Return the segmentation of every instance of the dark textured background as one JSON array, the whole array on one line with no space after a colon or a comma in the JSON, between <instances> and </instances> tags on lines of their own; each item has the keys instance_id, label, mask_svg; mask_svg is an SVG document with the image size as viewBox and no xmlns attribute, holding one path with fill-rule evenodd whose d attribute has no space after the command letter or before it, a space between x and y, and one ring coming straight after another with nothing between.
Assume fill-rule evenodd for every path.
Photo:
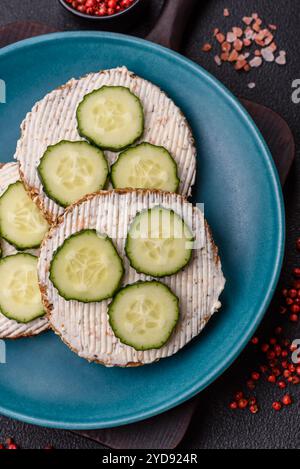
<instances>
[{"instance_id":1,"label":"dark textured background","mask_svg":"<svg viewBox=\"0 0 300 469\"><path fill-rule=\"evenodd\" d=\"M200 1L187 30L182 51L187 56L208 70L223 82L236 95L257 101L270 107L281 114L288 122L295 136L297 147L297 159L285 188L285 196L287 216L287 245L284 265L278 291L283 284L290 280L290 271L300 260L300 254L296 253L294 246L295 240L300 234L299 224L300 216L300 105L293 104L291 99L293 79L300 79L300 59L299 38L300 4L298 0L218 0ZM273 386L261 381L257 389L257 393L262 409L257 415L252 415L248 412L233 412L228 409L227 405L235 391L239 389L249 373L258 364L258 359L252 347L248 347L235 364L215 383L202 393L198 410L193 419L192 424L181 446L186 449L193 448L300 448L300 427L299 423L300 395L299 388L292 389L296 404L277 414L271 409L271 402L282 394ZM256 11L269 23L278 24L277 40L280 47L288 51L288 64L285 68L266 63L261 69L253 71L251 75L239 74L226 65L218 68L213 61L213 55L207 55L201 52L201 45L211 38L210 30L227 25L236 25L241 17ZM0 19L0 26L18 20L31 20L43 22L62 30L83 29L91 29L95 26L77 19L68 13L63 11L55 0L1 0ZM57 448L101 448L97 444L68 432L35 427L0 417L0 441L12 435L23 448L42 448L49 442ZM159 12L164 0L150 0L150 9L143 23L131 28L128 33L144 37L151 28ZM267 335L277 323L280 295L277 294L265 318L260 331L262 335ZM300 337L300 327L290 325L289 334L292 339ZM223 10L226 6L230 9L232 15L229 19L223 18ZM246 84L250 81L255 81L257 85L255 89L249 90Z\"/></svg>"}]
</instances>

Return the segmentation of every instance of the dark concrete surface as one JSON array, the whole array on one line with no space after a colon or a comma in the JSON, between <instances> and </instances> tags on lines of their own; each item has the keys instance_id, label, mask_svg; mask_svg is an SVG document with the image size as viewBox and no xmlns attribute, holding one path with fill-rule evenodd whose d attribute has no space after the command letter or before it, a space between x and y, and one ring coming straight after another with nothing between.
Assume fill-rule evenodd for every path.
<instances>
[{"instance_id":1,"label":"dark concrete surface","mask_svg":"<svg viewBox=\"0 0 300 469\"><path fill-rule=\"evenodd\" d=\"M182 52L212 73L237 95L266 105L278 112L286 119L295 135L297 147L297 159L285 188L285 197L287 217L287 245L283 269L278 289L289 279L291 269L300 259L294 248L295 239L300 235L299 223L300 217L300 105L293 104L291 99L293 79L300 79L300 59L299 38L300 2L293 0L213 0L200 1L185 36ZM299 390L293 391L297 403L280 413L274 413L271 408L271 402L279 394L274 387L262 381L258 387L257 393L263 408L260 413L254 416L247 412L232 413L227 407L232 395L245 380L250 370L257 365L258 358L250 346L231 368L215 383L201 394L199 408L194 417L192 424L180 448L300 448L299 412L300 408ZM218 68L213 61L213 56L201 52L201 45L211 38L211 29L228 24L235 25L242 16L251 14L256 11L269 23L278 24L277 42L288 54L288 65L284 67L267 64L260 69L252 72L250 76L238 74L230 67L224 66ZM33 20L43 22L63 30L92 29L89 23L82 22L61 9L55 0L2 0L0 7L0 25L19 20ZM12 435L23 448L40 448L50 443L57 448L101 448L97 444L68 432L35 427L0 417L0 440ZM159 14L163 0L150 0L150 10L143 22L130 29L128 33L143 37L151 28ZM260 330L264 335L277 324L277 312L280 295L277 293ZM290 338L300 337L300 327L290 326ZM223 18L223 10L226 6L230 9L232 16L228 19ZM256 89L250 90L247 86L248 81L256 81Z\"/></svg>"}]
</instances>

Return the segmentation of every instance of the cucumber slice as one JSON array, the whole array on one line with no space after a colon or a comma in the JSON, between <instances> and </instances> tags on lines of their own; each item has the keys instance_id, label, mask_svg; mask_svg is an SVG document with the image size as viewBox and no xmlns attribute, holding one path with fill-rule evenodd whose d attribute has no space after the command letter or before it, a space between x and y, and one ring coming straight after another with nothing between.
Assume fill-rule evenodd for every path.
<instances>
[{"instance_id":1,"label":"cucumber slice","mask_svg":"<svg viewBox=\"0 0 300 469\"><path fill-rule=\"evenodd\" d=\"M167 150L163 147L156 146L148 143L143 143L126 150L120 154L118 159L112 167L111 174L112 183L114 188L124 188L157 189L172 192L176 192L180 182L177 171L177 166L175 161Z\"/></svg>"},{"instance_id":2,"label":"cucumber slice","mask_svg":"<svg viewBox=\"0 0 300 469\"><path fill-rule=\"evenodd\" d=\"M188 264L192 256L193 234L181 218L174 211L158 207L141 212L134 220L130 228L127 238L125 250L131 265L137 272L142 273L156 277L162 277L175 274Z\"/></svg>"},{"instance_id":3,"label":"cucumber slice","mask_svg":"<svg viewBox=\"0 0 300 469\"><path fill-rule=\"evenodd\" d=\"M108 312L110 325L115 335L119 338L121 342L132 347L138 351L161 348L169 339L179 319L179 301L177 297L166 285L156 281L140 282L125 287L119 291L109 306Z\"/></svg>"},{"instance_id":4,"label":"cucumber slice","mask_svg":"<svg viewBox=\"0 0 300 469\"><path fill-rule=\"evenodd\" d=\"M15 246L18 250L22 250L34 248L38 248L45 234L49 229L49 225L34 202L31 199L27 193L22 183L19 181L10 185L0 198L0 232L2 237L9 243Z\"/></svg>"},{"instance_id":5,"label":"cucumber slice","mask_svg":"<svg viewBox=\"0 0 300 469\"><path fill-rule=\"evenodd\" d=\"M42 303L40 290L38 283L37 268L38 258L30 254L23 253L19 253L14 255L6 257L0 260L0 282L1 286L0 293L0 310L3 315L20 323L28 323L45 314Z\"/></svg>"},{"instance_id":6,"label":"cucumber slice","mask_svg":"<svg viewBox=\"0 0 300 469\"><path fill-rule=\"evenodd\" d=\"M105 86L85 96L83 100L78 106L77 113L78 130L80 135L103 149L114 151L118 151L126 148L138 140L142 135L144 131L144 116L142 104L138 97L131 93L128 88L120 86Z\"/></svg>"},{"instance_id":7,"label":"cucumber slice","mask_svg":"<svg viewBox=\"0 0 300 469\"><path fill-rule=\"evenodd\" d=\"M78 200L85 195L103 189L107 180L109 170L107 162L103 152L99 149L86 142L78 142L62 141L57 144L48 147L39 164L38 171L44 190L47 195L61 206L66 207Z\"/></svg>"},{"instance_id":8,"label":"cucumber slice","mask_svg":"<svg viewBox=\"0 0 300 469\"><path fill-rule=\"evenodd\" d=\"M124 270L122 261L109 237L97 234L96 230L84 230L73 235L66 239L62 246L58 248L53 257L50 267L50 279L58 291L61 296L67 300L77 300L85 303L102 301L113 296L115 292L119 289Z\"/></svg>"}]
</instances>

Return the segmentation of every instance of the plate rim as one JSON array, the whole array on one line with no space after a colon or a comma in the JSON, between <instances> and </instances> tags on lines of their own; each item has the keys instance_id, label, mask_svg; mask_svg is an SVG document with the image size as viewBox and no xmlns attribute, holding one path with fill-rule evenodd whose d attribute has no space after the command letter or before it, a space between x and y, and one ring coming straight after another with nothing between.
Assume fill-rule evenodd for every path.
<instances>
[{"instance_id":1,"label":"plate rim","mask_svg":"<svg viewBox=\"0 0 300 469\"><path fill-rule=\"evenodd\" d=\"M169 49L141 38L118 33L79 30L53 33L42 35L16 42L0 49L0 60L4 56L23 48L66 38L84 38L111 39L117 42L124 41L134 46L139 45L174 59L182 64L186 65L195 73L199 74L216 89L240 116L251 132L256 143L261 150L261 154L265 161L271 186L274 191L274 210L276 209L278 220L278 234L276 254L274 258L274 264L264 299L257 311L254 319L246 334L236 342L230 353L221 361L219 366L203 379L179 396L159 405L153 405L150 409L133 413L131 416L87 422L78 421L68 422L62 420L58 421L43 418L16 411L0 405L0 413L5 416L31 424L53 428L72 430L85 430L111 428L128 424L147 419L167 411L190 399L205 389L228 369L247 345L262 320L271 301L279 279L283 260L285 243L285 215L283 195L276 167L269 149L263 137L252 118L235 96L216 78L198 64L180 54Z\"/></svg>"}]
</instances>

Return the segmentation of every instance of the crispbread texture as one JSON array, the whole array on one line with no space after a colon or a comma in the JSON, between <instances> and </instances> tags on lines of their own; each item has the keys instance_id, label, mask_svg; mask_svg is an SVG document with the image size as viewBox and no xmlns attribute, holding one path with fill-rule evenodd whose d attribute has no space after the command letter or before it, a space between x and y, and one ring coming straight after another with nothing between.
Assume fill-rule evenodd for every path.
<instances>
[{"instance_id":1,"label":"crispbread texture","mask_svg":"<svg viewBox=\"0 0 300 469\"><path fill-rule=\"evenodd\" d=\"M221 268L221 263L208 226L201 211L190 204L181 195L147 190L143 191L117 190L115 191L103 191L88 196L67 209L50 231L42 245L38 269L39 279L44 304L52 328L72 350L85 359L101 363L107 366L137 366L154 362L174 354L200 333L210 318L220 307L219 297L224 287L225 280ZM181 216L192 230L196 237L192 260L186 268L175 275L160 280L170 287L180 300L180 320L168 343L158 350L138 351L121 343L110 328L107 312L108 306L111 300L87 304L76 301L67 301L59 295L49 279L50 264L55 252L69 236L84 229L96 229L99 233L108 235L113 241L124 262L126 272L122 285L132 284L140 280L148 280L152 278L139 274L130 266L125 254L125 243L129 227L135 217L140 211L159 206L173 210Z\"/></svg>"},{"instance_id":2,"label":"crispbread texture","mask_svg":"<svg viewBox=\"0 0 300 469\"><path fill-rule=\"evenodd\" d=\"M18 142L15 157L20 162L20 171L21 177L32 197L43 211L50 222L55 221L57 217L63 213L63 208L47 196L43 190L37 171L37 166L47 147L63 140L77 141L82 140L78 133L77 127L76 112L78 105L87 94L106 85L127 87L141 99L144 108L145 118L145 132L140 141L144 141L157 145L166 147L177 163L179 176L181 181L178 193L188 197L195 180L196 170L196 150L192 133L186 119L180 110L166 94L153 84L137 76L125 67L121 67L87 75L79 80L72 79L66 84L47 95L33 107L32 111L28 113L21 126L21 137ZM114 162L118 155L111 152L105 152L110 164Z\"/></svg>"},{"instance_id":3,"label":"crispbread texture","mask_svg":"<svg viewBox=\"0 0 300 469\"><path fill-rule=\"evenodd\" d=\"M27 324L22 324L8 318L0 313L0 339L18 339L18 338L34 336L48 329L49 325L48 321L46 317L39 318ZM0 196L5 192L9 185L14 183L20 180L18 163L7 163L0 168ZM2 257L4 257L15 254L18 252L15 248L4 240L1 240ZM29 252L35 255L39 255L37 250L29 250Z\"/></svg>"}]
</instances>

